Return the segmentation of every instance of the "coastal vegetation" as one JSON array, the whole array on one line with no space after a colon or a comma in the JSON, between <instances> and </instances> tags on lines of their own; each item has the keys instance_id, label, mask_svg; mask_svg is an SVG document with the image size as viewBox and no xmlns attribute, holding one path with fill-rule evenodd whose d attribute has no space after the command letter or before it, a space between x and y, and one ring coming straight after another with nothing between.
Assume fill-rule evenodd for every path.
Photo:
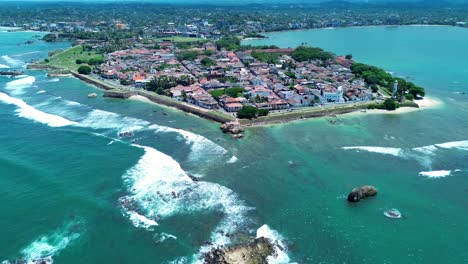
<instances>
[{"instance_id":1,"label":"coastal vegetation","mask_svg":"<svg viewBox=\"0 0 468 264\"><path fill-rule=\"evenodd\" d=\"M270 53L254 50L253 52L252 50L251 56L260 61L263 62L271 64L275 64L278 63L278 62L280 55L279 53Z\"/></svg>"},{"instance_id":2,"label":"coastal vegetation","mask_svg":"<svg viewBox=\"0 0 468 264\"><path fill-rule=\"evenodd\" d=\"M314 60L318 60L325 61L333 58L334 56L332 53L324 51L323 49L316 47L299 46L292 54L291 57L297 61L301 62Z\"/></svg>"},{"instance_id":3,"label":"coastal vegetation","mask_svg":"<svg viewBox=\"0 0 468 264\"><path fill-rule=\"evenodd\" d=\"M389 98L388 98L383 101L385 102L379 103L374 103L367 106L367 109L378 109L391 111L395 110L400 107L400 105L396 100Z\"/></svg>"},{"instance_id":4,"label":"coastal vegetation","mask_svg":"<svg viewBox=\"0 0 468 264\"><path fill-rule=\"evenodd\" d=\"M235 51L240 49L241 47L241 41L238 37L234 36L225 36L217 41L216 44L218 48L219 49L223 49L223 48L230 51Z\"/></svg>"},{"instance_id":5,"label":"coastal vegetation","mask_svg":"<svg viewBox=\"0 0 468 264\"><path fill-rule=\"evenodd\" d=\"M195 80L189 76L185 75L182 76L178 78L170 76L162 76L153 78L144 88L145 89L149 91L155 92L158 94L165 94L167 90L178 85L182 85L187 86L192 84L196 81Z\"/></svg>"},{"instance_id":6,"label":"coastal vegetation","mask_svg":"<svg viewBox=\"0 0 468 264\"><path fill-rule=\"evenodd\" d=\"M81 65L78 69L78 73L87 75L91 73L92 71L91 67L84 65L82 67Z\"/></svg>"},{"instance_id":7,"label":"coastal vegetation","mask_svg":"<svg viewBox=\"0 0 468 264\"><path fill-rule=\"evenodd\" d=\"M392 94L394 83L396 81L398 81L398 89L396 93L397 98L401 101L405 99L408 100L412 100L416 98L425 96L425 92L424 88L418 86L411 82L401 78L394 78L391 74L380 68L373 66L368 65L361 63L353 63L351 66L352 73L361 78L369 85L378 88L385 89L386 94Z\"/></svg>"},{"instance_id":8,"label":"coastal vegetation","mask_svg":"<svg viewBox=\"0 0 468 264\"><path fill-rule=\"evenodd\" d=\"M96 65L101 64L104 60L104 56L96 51L87 49L85 46L78 45L62 52L56 54L50 57L42 63L63 68L70 70L77 71L80 66L84 66L81 64Z\"/></svg>"},{"instance_id":9,"label":"coastal vegetation","mask_svg":"<svg viewBox=\"0 0 468 264\"><path fill-rule=\"evenodd\" d=\"M238 118L245 119L251 119L256 118L260 116L267 116L269 112L269 110L265 109L259 109L255 107L251 106L244 106L238 111L237 116Z\"/></svg>"},{"instance_id":10,"label":"coastal vegetation","mask_svg":"<svg viewBox=\"0 0 468 264\"><path fill-rule=\"evenodd\" d=\"M241 87L230 87L232 88L218 89L212 90L209 92L214 98L218 98L222 96L222 95L226 95L230 97L235 98L242 96L243 92L245 92L245 89Z\"/></svg>"}]
</instances>

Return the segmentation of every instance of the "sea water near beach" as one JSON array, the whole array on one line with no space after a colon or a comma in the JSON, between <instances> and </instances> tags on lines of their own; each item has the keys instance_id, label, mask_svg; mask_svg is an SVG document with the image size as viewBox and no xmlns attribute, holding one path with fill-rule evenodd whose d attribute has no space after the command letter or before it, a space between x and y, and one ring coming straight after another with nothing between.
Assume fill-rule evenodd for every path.
<instances>
[{"instance_id":1,"label":"sea water near beach","mask_svg":"<svg viewBox=\"0 0 468 264\"><path fill-rule=\"evenodd\" d=\"M235 141L220 133L217 124L174 110L132 100L125 101L101 98L88 99L86 94L100 91L73 78L48 78L43 71L25 71L26 76L15 78L0 77L0 192L2 199L0 225L0 259L51 257L57 263L190 263L196 260L197 254L206 250L205 240L218 244L229 243L232 238L222 233L245 233L255 236L258 231L281 240L288 253L276 257L276 262L319 263L467 263L468 254L464 247L468 242L467 214L468 168L466 164L468 147L468 96L458 92L468 91L467 65L461 54L468 54L468 30L449 27L381 27L271 33L270 39L250 42L293 46L305 42L339 53L353 53L357 60L375 64L426 87L430 95L442 101L443 106L399 115L349 115L338 117L334 126L325 117L282 125L249 129L244 140ZM35 33L0 33L0 62L6 69L23 68L27 61L45 57L48 51L67 46L63 44L16 45L31 39ZM353 187L370 183L379 189L378 196L355 205L346 204L346 195ZM404 216L400 219L387 219L382 213L396 207ZM200 178L198 183L192 182L188 175Z\"/></svg>"}]
</instances>

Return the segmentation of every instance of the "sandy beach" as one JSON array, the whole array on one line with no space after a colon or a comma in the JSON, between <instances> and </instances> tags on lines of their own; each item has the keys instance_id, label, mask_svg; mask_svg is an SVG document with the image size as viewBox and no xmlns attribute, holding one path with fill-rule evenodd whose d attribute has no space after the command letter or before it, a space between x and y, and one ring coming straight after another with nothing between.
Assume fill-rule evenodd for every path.
<instances>
[{"instance_id":1,"label":"sandy beach","mask_svg":"<svg viewBox=\"0 0 468 264\"><path fill-rule=\"evenodd\" d=\"M440 100L432 97L426 97L420 100L414 100L414 102L418 104L419 108L413 107L401 107L393 111L384 110L380 109L370 109L362 111L358 111L347 114L347 115L358 114L390 114L390 115L407 113L412 112L418 111L426 109L430 109L438 107L442 105L444 103Z\"/></svg>"}]
</instances>

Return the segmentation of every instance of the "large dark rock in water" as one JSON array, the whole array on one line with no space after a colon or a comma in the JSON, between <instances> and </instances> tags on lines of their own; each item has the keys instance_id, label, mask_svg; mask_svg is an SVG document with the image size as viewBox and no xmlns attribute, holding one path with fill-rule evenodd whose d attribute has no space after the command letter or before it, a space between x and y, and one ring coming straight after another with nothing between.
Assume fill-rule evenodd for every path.
<instances>
[{"instance_id":1,"label":"large dark rock in water","mask_svg":"<svg viewBox=\"0 0 468 264\"><path fill-rule=\"evenodd\" d=\"M349 195L348 196L347 200L350 202L357 202L361 200L362 199L377 195L377 190L375 187L367 185L368 186L364 186L353 189Z\"/></svg>"},{"instance_id":2,"label":"large dark rock in water","mask_svg":"<svg viewBox=\"0 0 468 264\"><path fill-rule=\"evenodd\" d=\"M223 132L224 133L239 134L243 132L244 130L243 126L237 121L231 121L221 125L220 127Z\"/></svg>"},{"instance_id":3,"label":"large dark rock in water","mask_svg":"<svg viewBox=\"0 0 468 264\"><path fill-rule=\"evenodd\" d=\"M19 76L24 74L23 72L15 70L10 70L12 71L0 71L0 75L6 76L10 76L14 77Z\"/></svg>"},{"instance_id":4,"label":"large dark rock in water","mask_svg":"<svg viewBox=\"0 0 468 264\"><path fill-rule=\"evenodd\" d=\"M209 252L205 254L204 259L204 264L249 264L253 263L260 264L267 264L267 257L273 255L275 252L273 245L268 239L262 237L254 240L249 243L223 248L214 248Z\"/></svg>"}]
</instances>

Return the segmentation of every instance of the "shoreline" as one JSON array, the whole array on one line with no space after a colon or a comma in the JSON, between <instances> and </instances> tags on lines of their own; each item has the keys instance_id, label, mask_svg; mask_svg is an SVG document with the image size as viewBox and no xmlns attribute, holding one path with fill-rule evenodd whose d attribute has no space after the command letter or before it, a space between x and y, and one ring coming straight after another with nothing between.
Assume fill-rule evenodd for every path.
<instances>
[{"instance_id":1,"label":"shoreline","mask_svg":"<svg viewBox=\"0 0 468 264\"><path fill-rule=\"evenodd\" d=\"M422 99L418 100L414 100L414 102L419 106L417 107L408 107L404 106L392 111L385 110L379 109L368 109L364 112L352 112L347 114L348 116L355 115L377 114L396 115L410 113L422 110L431 109L433 109L441 106L444 104L440 99L432 97L425 97Z\"/></svg>"},{"instance_id":2,"label":"shoreline","mask_svg":"<svg viewBox=\"0 0 468 264\"><path fill-rule=\"evenodd\" d=\"M358 102L347 105L332 105L320 108L314 107L308 107L300 108L294 111L288 112L272 113L267 116L254 119L238 119L241 125L247 128L277 125L317 118L333 117L338 115L381 114L401 114L434 107L442 104L442 101L429 97L415 101L419 107L404 106L393 111L374 109L368 110L367 106L376 102L374 101ZM83 75L70 70L70 75L65 77L72 77L84 82L104 91L104 97L119 99L128 99L155 104L159 106L168 107L212 121L222 124L236 120L235 117L220 111L204 109L198 106L175 100L171 98L151 92L143 90L133 90L115 86L112 84L104 82L91 76ZM62 68L49 65L33 64L28 64L28 69L33 70L44 70L48 72Z\"/></svg>"},{"instance_id":3,"label":"shoreline","mask_svg":"<svg viewBox=\"0 0 468 264\"><path fill-rule=\"evenodd\" d=\"M311 28L293 29L277 30L260 32L264 34L265 34L265 38L261 38L264 39L270 39L271 37L267 35L272 33L293 32L303 31L316 30L335 30L339 29L356 28L363 28L384 27L458 27L453 25L431 24L408 24L404 25L374 25L352 26L333 27ZM259 40L257 39L248 39L249 40ZM243 39L243 40L247 40L247 39Z\"/></svg>"}]
</instances>

